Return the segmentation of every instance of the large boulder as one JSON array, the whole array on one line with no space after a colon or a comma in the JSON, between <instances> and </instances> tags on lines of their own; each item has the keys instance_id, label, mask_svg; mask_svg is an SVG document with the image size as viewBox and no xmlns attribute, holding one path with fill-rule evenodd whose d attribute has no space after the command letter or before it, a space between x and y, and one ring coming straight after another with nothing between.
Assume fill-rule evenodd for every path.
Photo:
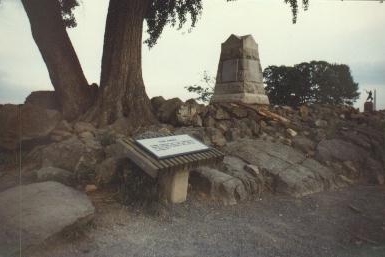
<instances>
[{"instance_id":1,"label":"large boulder","mask_svg":"<svg viewBox=\"0 0 385 257\"><path fill-rule=\"evenodd\" d=\"M218 170L206 167L199 167L191 172L189 181L193 188L205 194L213 199L222 201L226 205L232 205L237 203L237 201L241 201L246 199L248 195L243 184L241 180L237 178L231 176Z\"/></svg>"},{"instance_id":2,"label":"large boulder","mask_svg":"<svg viewBox=\"0 0 385 257\"><path fill-rule=\"evenodd\" d=\"M176 113L176 117L177 125L190 126L202 126L202 120L199 114L203 107L203 105L197 103L194 99L190 99L184 103L177 109Z\"/></svg>"},{"instance_id":3,"label":"large boulder","mask_svg":"<svg viewBox=\"0 0 385 257\"><path fill-rule=\"evenodd\" d=\"M294 147L300 150L306 154L313 152L315 149L316 145L313 141L306 137L302 136L296 136L292 139L293 145Z\"/></svg>"},{"instance_id":4,"label":"large boulder","mask_svg":"<svg viewBox=\"0 0 385 257\"><path fill-rule=\"evenodd\" d=\"M98 185L107 185L112 183L117 180L118 176L123 172L124 167L129 166L129 164L130 160L126 157L114 157L112 158L108 158L106 159L98 165L97 166L95 171L96 175L96 181Z\"/></svg>"},{"instance_id":5,"label":"large boulder","mask_svg":"<svg viewBox=\"0 0 385 257\"><path fill-rule=\"evenodd\" d=\"M84 133L85 132L89 132L94 133L96 130L96 128L90 123L79 121L74 124L74 131L78 134Z\"/></svg>"},{"instance_id":6,"label":"large boulder","mask_svg":"<svg viewBox=\"0 0 385 257\"><path fill-rule=\"evenodd\" d=\"M368 154L367 151L356 145L339 139L331 139L329 140L323 140L317 145L316 152L316 159L325 162L330 161L328 162L337 161L353 161L357 162L361 164L365 162Z\"/></svg>"},{"instance_id":7,"label":"large boulder","mask_svg":"<svg viewBox=\"0 0 385 257\"><path fill-rule=\"evenodd\" d=\"M203 105L199 104L193 99L183 102L178 98L173 98L165 101L163 97L157 97L150 100L154 109L157 117L161 122L171 124L175 126L202 126L202 120L199 114L203 108Z\"/></svg>"},{"instance_id":8,"label":"large boulder","mask_svg":"<svg viewBox=\"0 0 385 257\"><path fill-rule=\"evenodd\" d=\"M179 98L173 98L168 100L167 100L156 110L155 110L157 118L162 122L165 123L169 123L175 125L177 124L177 121L176 114L178 110L183 103Z\"/></svg>"},{"instance_id":9,"label":"large boulder","mask_svg":"<svg viewBox=\"0 0 385 257\"><path fill-rule=\"evenodd\" d=\"M232 156L225 156L223 162L223 172L242 181L245 189L249 195L255 195L260 196L263 190L264 184L264 180L262 175L259 171L258 167L250 165L239 158Z\"/></svg>"},{"instance_id":10,"label":"large boulder","mask_svg":"<svg viewBox=\"0 0 385 257\"><path fill-rule=\"evenodd\" d=\"M159 96L151 98L151 103L153 110L158 110L166 101L163 96Z\"/></svg>"},{"instance_id":11,"label":"large boulder","mask_svg":"<svg viewBox=\"0 0 385 257\"><path fill-rule=\"evenodd\" d=\"M7 104L0 107L0 148L4 148L10 150L18 148L20 135L22 141L26 141L37 140L45 138L49 135L51 131L55 128L62 118L60 113L55 110L44 109L42 107L30 104L25 104L20 106L20 111L18 105Z\"/></svg>"},{"instance_id":12,"label":"large boulder","mask_svg":"<svg viewBox=\"0 0 385 257\"><path fill-rule=\"evenodd\" d=\"M86 151L86 146L76 137L74 136L69 139L56 143L51 144L42 149L41 154L42 162L43 166L48 167L52 167L50 166L56 167L70 171L74 171L80 159Z\"/></svg>"},{"instance_id":13,"label":"large boulder","mask_svg":"<svg viewBox=\"0 0 385 257\"><path fill-rule=\"evenodd\" d=\"M65 120L60 121L53 131L51 131L50 135L50 139L55 142L58 142L69 138L72 137L73 129L71 125Z\"/></svg>"},{"instance_id":14,"label":"large boulder","mask_svg":"<svg viewBox=\"0 0 385 257\"><path fill-rule=\"evenodd\" d=\"M91 202L85 194L56 182L44 182L39 183L15 187L0 193L0 256L12 256L17 254L19 250L19 233L22 232L22 247L26 248L43 243L47 239L62 231L62 230L71 226L79 225L90 220L94 213L94 208ZM20 201L20 195L22 200Z\"/></svg>"},{"instance_id":15,"label":"large boulder","mask_svg":"<svg viewBox=\"0 0 385 257\"><path fill-rule=\"evenodd\" d=\"M45 109L51 109L60 110L60 105L58 100L57 99L54 91L35 91L28 95L25 101L25 104L30 104L41 107Z\"/></svg>"},{"instance_id":16,"label":"large boulder","mask_svg":"<svg viewBox=\"0 0 385 257\"><path fill-rule=\"evenodd\" d=\"M63 184L68 185L70 186L74 184L75 180L75 177L73 173L69 171L55 167L44 167L36 171L36 177L38 182L53 181L59 182Z\"/></svg>"},{"instance_id":17,"label":"large boulder","mask_svg":"<svg viewBox=\"0 0 385 257\"><path fill-rule=\"evenodd\" d=\"M48 167L52 166L67 170L75 173L77 179L89 181L95 179L95 171L97 166L104 158L104 152L102 147L98 141L94 137L90 138L86 138L81 140L75 136L68 139L57 143L51 144L41 150L42 167Z\"/></svg>"},{"instance_id":18,"label":"large boulder","mask_svg":"<svg viewBox=\"0 0 385 257\"><path fill-rule=\"evenodd\" d=\"M315 160L307 158L304 154L288 146L278 142L267 141L260 139L255 140L251 139L244 139L228 143L224 149L228 154L235 156L250 164L257 166L264 175L265 185L273 191L279 193L295 196L301 196L329 189L334 187L334 175L332 171Z\"/></svg>"}]
</instances>

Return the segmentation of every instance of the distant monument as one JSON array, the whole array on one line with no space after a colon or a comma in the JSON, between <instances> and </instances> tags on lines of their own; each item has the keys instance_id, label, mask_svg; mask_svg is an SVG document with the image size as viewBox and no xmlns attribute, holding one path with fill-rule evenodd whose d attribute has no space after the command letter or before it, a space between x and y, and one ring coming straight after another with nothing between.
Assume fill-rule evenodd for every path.
<instances>
[{"instance_id":1,"label":"distant monument","mask_svg":"<svg viewBox=\"0 0 385 257\"><path fill-rule=\"evenodd\" d=\"M232 35L221 45L221 52L214 91L211 102L239 102L249 104L257 104L268 105L269 101L264 89L262 70L259 58L258 46L254 39L251 35L241 36Z\"/></svg>"},{"instance_id":2,"label":"distant monument","mask_svg":"<svg viewBox=\"0 0 385 257\"><path fill-rule=\"evenodd\" d=\"M365 90L368 95L366 100L364 104L364 112L373 112L375 109L373 102L373 100L376 98L373 98L373 94L371 89L370 91Z\"/></svg>"}]
</instances>

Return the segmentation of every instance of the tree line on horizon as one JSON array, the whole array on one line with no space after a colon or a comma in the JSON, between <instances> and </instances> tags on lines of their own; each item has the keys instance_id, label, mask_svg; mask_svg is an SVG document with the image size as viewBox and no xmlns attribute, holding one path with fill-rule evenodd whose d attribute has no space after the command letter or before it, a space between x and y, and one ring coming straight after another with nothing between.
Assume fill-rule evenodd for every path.
<instances>
[{"instance_id":1,"label":"tree line on horizon","mask_svg":"<svg viewBox=\"0 0 385 257\"><path fill-rule=\"evenodd\" d=\"M276 105L281 105L296 106L307 103L316 103L337 105L341 104L352 105L358 98L360 94L358 91L358 83L354 82L349 66L345 64L332 64L325 61L310 61L290 66L280 65L282 66L271 65L264 69L263 74L264 85L266 85L265 90L271 104ZM188 92L197 94L196 100L206 103L209 102L214 92L215 77L209 75L207 71L204 71L202 79L199 83L185 87Z\"/></svg>"},{"instance_id":2,"label":"tree line on horizon","mask_svg":"<svg viewBox=\"0 0 385 257\"><path fill-rule=\"evenodd\" d=\"M358 98L360 94L358 91L358 83L354 82L349 66L345 64L332 64L325 61L313 61L309 62L304 62L291 66L276 66L274 65L266 67L263 72L264 82L266 85L265 89L271 104L280 105L286 105L295 106L306 103L317 103L337 105L342 104L352 105Z\"/></svg>"}]
</instances>

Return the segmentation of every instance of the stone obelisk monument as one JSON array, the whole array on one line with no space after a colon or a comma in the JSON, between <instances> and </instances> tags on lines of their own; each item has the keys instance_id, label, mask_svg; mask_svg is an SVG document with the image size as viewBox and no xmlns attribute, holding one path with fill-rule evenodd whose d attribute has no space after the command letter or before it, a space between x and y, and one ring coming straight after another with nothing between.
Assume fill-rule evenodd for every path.
<instances>
[{"instance_id":1,"label":"stone obelisk monument","mask_svg":"<svg viewBox=\"0 0 385 257\"><path fill-rule=\"evenodd\" d=\"M212 96L211 102L239 102L249 104L255 104L268 105L269 101L264 89L263 82L263 78L261 66L259 58L258 46L254 39L251 35L241 36L232 35L221 45L221 52L213 97Z\"/></svg>"}]
</instances>

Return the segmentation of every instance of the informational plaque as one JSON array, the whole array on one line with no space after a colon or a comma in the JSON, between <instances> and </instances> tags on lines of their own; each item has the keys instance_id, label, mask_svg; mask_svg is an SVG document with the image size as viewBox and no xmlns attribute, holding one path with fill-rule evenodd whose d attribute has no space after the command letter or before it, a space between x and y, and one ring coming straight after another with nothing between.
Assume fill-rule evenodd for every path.
<instances>
[{"instance_id":1,"label":"informational plaque","mask_svg":"<svg viewBox=\"0 0 385 257\"><path fill-rule=\"evenodd\" d=\"M145 149L157 157L155 158L161 159L190 153L194 153L207 150L209 149L209 147L188 135L177 135L171 136L152 138L142 139L135 141L139 144Z\"/></svg>"}]
</instances>

